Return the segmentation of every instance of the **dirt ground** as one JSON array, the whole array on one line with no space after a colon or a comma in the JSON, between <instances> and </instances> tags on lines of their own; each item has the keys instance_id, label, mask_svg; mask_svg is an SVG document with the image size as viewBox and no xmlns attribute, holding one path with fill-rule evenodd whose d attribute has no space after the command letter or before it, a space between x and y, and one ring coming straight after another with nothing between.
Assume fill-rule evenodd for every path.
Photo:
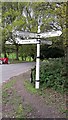
<instances>
[{"instance_id":1,"label":"dirt ground","mask_svg":"<svg viewBox=\"0 0 68 120\"><path fill-rule=\"evenodd\" d=\"M63 96L58 93L54 91L49 89L45 89L45 93L47 94L45 98L44 96L37 94L39 93L34 94L28 91L25 86L24 83L24 81L30 80L30 70L29 72L22 74L16 77L11 78L11 80L14 79L16 81L9 91L7 89L7 94L8 94L7 96L8 98L6 102L3 101L5 101L5 97L3 98L2 109L2 118L16 118L17 114L14 110L15 108L14 109L15 105L17 108L18 104L18 101L20 105L20 109L21 109L21 105L23 105L23 108L25 112L24 113L26 118L66 118L66 114L67 113L63 112L64 111L59 109L63 107L62 106L65 108L66 106L65 95ZM12 98L14 102L14 100L17 101L13 103L13 102L10 103L9 101L11 100ZM14 91L13 91L15 88L16 93L17 94L13 95ZM17 100L17 96L21 97L20 98L19 100ZM23 116L24 115L20 116L23 117ZM18 110L21 111L23 110ZM50 94L50 98L49 96ZM19 112L18 114L20 114ZM21 100L21 103L20 101Z\"/></svg>"}]
</instances>

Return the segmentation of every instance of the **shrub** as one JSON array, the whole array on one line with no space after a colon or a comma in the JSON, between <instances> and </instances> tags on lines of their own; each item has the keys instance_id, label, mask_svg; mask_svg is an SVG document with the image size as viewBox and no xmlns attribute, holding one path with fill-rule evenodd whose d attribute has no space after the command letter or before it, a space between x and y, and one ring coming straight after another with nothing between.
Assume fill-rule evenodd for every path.
<instances>
[{"instance_id":1,"label":"shrub","mask_svg":"<svg viewBox=\"0 0 68 120\"><path fill-rule=\"evenodd\" d=\"M50 87L48 88L55 88L53 89L57 90L61 92L63 92L67 89L65 87L66 83L65 85L66 78L65 71L66 73L65 65L62 59L61 58L53 59L52 58L47 60L46 60L41 63L40 70L40 85L41 87L45 86L46 88Z\"/></svg>"}]
</instances>

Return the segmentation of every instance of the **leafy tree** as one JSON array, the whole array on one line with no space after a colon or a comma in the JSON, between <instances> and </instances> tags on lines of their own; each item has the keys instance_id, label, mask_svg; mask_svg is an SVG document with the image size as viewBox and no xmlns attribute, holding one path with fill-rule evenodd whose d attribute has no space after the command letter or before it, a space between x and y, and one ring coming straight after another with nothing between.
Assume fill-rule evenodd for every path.
<instances>
[{"instance_id":1,"label":"leafy tree","mask_svg":"<svg viewBox=\"0 0 68 120\"><path fill-rule=\"evenodd\" d=\"M66 44L65 51L65 55L66 67L67 77L68 79L68 2L67 0L66 7ZM67 84L67 81L66 82Z\"/></svg>"},{"instance_id":2,"label":"leafy tree","mask_svg":"<svg viewBox=\"0 0 68 120\"><path fill-rule=\"evenodd\" d=\"M23 26L21 25L23 25L25 20L23 19L25 18L20 17L21 15L19 11L18 10L18 3L14 4L16 3L10 3L12 2L8 3L3 3L2 6L2 14L3 12L2 17L2 21L3 25L2 23L3 31L2 30L3 38L2 37L3 44L3 48L4 56L6 54L5 43L8 39L9 42L11 38L12 40L12 35L11 34L12 30L16 28L17 29L21 29L19 28ZM13 40L16 47L16 55L17 57L16 58L18 59L18 43L17 45L14 38Z\"/></svg>"},{"instance_id":3,"label":"leafy tree","mask_svg":"<svg viewBox=\"0 0 68 120\"><path fill-rule=\"evenodd\" d=\"M21 45L19 49L19 53L23 61L25 57L25 61L27 56L28 57L29 56L33 58L34 61L36 58L36 45Z\"/></svg>"},{"instance_id":4,"label":"leafy tree","mask_svg":"<svg viewBox=\"0 0 68 120\"><path fill-rule=\"evenodd\" d=\"M54 47L55 45L55 47L59 45L59 48L61 45L61 48L65 48L65 37L66 39L65 30L65 23L66 25L65 20L66 18L65 13L66 7L66 3L46 2L35 2L37 3L31 2L13 2L7 3L9 2L4 2L2 6L2 21L3 25L2 23L4 37L3 38L3 49L6 49L5 48L5 44L6 40L9 40L10 42L10 38L14 40L13 41L17 49L16 48L17 57L16 57L18 60L18 53L19 45L16 43L15 38L14 36L13 38L11 34L12 30L20 30L32 32L37 32L38 24L38 17L40 18L41 26L41 32L43 32L55 30L62 30L63 32L62 36L60 37L50 38L48 38L54 42L53 45ZM30 55L32 54L29 49ZM25 48L22 46L21 46L21 47ZM27 54L26 51L25 54ZM6 50L4 50L2 50L4 51ZM26 47L27 49L27 46ZM32 49L32 46L31 47Z\"/></svg>"}]
</instances>

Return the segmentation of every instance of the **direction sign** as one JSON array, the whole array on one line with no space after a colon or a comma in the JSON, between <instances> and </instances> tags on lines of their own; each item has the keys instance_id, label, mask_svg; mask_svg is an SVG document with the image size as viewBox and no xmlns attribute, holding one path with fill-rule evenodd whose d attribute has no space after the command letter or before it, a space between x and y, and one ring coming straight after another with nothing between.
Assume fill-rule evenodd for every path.
<instances>
[{"instance_id":1,"label":"direction sign","mask_svg":"<svg viewBox=\"0 0 68 120\"><path fill-rule=\"evenodd\" d=\"M6 41L5 45L6 44L11 44L12 46L13 43L9 41Z\"/></svg>"},{"instance_id":2,"label":"direction sign","mask_svg":"<svg viewBox=\"0 0 68 120\"><path fill-rule=\"evenodd\" d=\"M45 38L52 37L59 36L63 33L60 31L53 31L51 32L41 33L39 34L40 38Z\"/></svg>"},{"instance_id":3,"label":"direction sign","mask_svg":"<svg viewBox=\"0 0 68 120\"><path fill-rule=\"evenodd\" d=\"M8 42L7 40L5 44L13 44L13 40L11 38Z\"/></svg>"},{"instance_id":4,"label":"direction sign","mask_svg":"<svg viewBox=\"0 0 68 120\"><path fill-rule=\"evenodd\" d=\"M20 37L27 38L37 38L38 37L37 33L31 33L24 31L26 32L20 31L16 31L12 33L14 34L12 35L16 35Z\"/></svg>"},{"instance_id":5,"label":"direction sign","mask_svg":"<svg viewBox=\"0 0 68 120\"><path fill-rule=\"evenodd\" d=\"M17 37L16 39L15 37L15 42L18 44L39 44L37 43L43 44L52 45L52 41L46 40L45 41L43 40L31 39L23 40ZM13 41L6 41L6 44L13 44Z\"/></svg>"},{"instance_id":6,"label":"direction sign","mask_svg":"<svg viewBox=\"0 0 68 120\"><path fill-rule=\"evenodd\" d=\"M43 44L52 45L52 41L47 41L49 40L45 41L47 40L43 41L45 40L41 40L41 44Z\"/></svg>"},{"instance_id":7,"label":"direction sign","mask_svg":"<svg viewBox=\"0 0 68 120\"><path fill-rule=\"evenodd\" d=\"M52 41L50 41L46 40L48 41L44 40L46 41L42 40L32 39L23 40L17 37L15 40L16 40L16 43L21 44L36 44L40 43L43 44L52 45Z\"/></svg>"},{"instance_id":8,"label":"direction sign","mask_svg":"<svg viewBox=\"0 0 68 120\"><path fill-rule=\"evenodd\" d=\"M40 43L40 41L36 39L29 39L23 40L19 38L14 39L16 40L16 43L21 44L36 44Z\"/></svg>"},{"instance_id":9,"label":"direction sign","mask_svg":"<svg viewBox=\"0 0 68 120\"><path fill-rule=\"evenodd\" d=\"M45 38L52 37L59 36L63 33L62 32L58 30L58 31L47 32L41 33L31 33L27 32L19 31L14 32L13 34L18 36L21 37L26 38L24 37L28 38L26 37L31 38L39 38L37 37L41 38Z\"/></svg>"}]
</instances>

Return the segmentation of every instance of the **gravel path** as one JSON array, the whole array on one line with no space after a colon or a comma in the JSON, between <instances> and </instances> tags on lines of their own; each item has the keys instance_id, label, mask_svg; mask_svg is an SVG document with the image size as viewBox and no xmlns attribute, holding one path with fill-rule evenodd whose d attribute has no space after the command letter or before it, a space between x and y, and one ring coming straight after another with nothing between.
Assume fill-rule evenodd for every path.
<instances>
[{"instance_id":1,"label":"gravel path","mask_svg":"<svg viewBox=\"0 0 68 120\"><path fill-rule=\"evenodd\" d=\"M34 118L65 118L66 116L66 114L59 113L57 109L56 108L57 105L51 106L53 105L48 105L45 103L46 99L45 101L43 97L38 95L39 94L33 94L28 92L25 87L24 84L24 80L29 80L30 78L30 70L29 72L22 74L14 78L17 80L17 81L14 86L16 91L17 91L18 95L20 95L22 100L22 102L24 105L25 107L28 103L29 107L30 105L32 109L31 113L30 111L28 115L27 116L27 117ZM3 111L4 113L4 109L3 107Z\"/></svg>"}]
</instances>

